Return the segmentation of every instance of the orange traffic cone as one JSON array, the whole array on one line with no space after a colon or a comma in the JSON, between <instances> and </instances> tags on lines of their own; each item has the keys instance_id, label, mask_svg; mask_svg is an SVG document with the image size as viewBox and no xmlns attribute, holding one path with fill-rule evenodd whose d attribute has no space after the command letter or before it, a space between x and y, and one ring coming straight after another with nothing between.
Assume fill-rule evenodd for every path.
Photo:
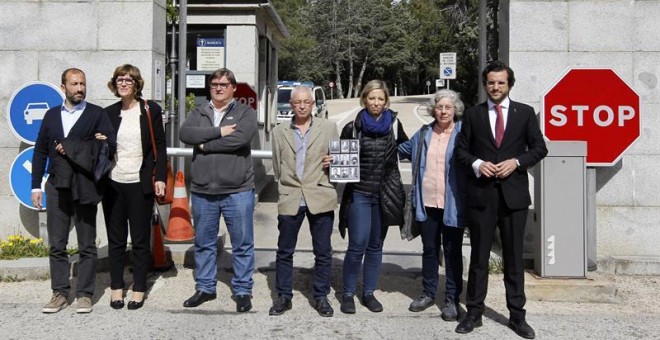
<instances>
[{"instance_id":1,"label":"orange traffic cone","mask_svg":"<svg viewBox=\"0 0 660 340\"><path fill-rule=\"evenodd\" d=\"M164 247L163 240L161 223L159 214L156 206L154 206L154 211L152 215L152 261L153 269L157 271L165 271L169 270L173 266L173 262L167 258L166 252Z\"/></svg>"},{"instance_id":2,"label":"orange traffic cone","mask_svg":"<svg viewBox=\"0 0 660 340\"><path fill-rule=\"evenodd\" d=\"M171 207L165 240L169 242L175 242L188 243L194 239L194 232L192 228L191 219L189 208L189 204L185 185L184 176L182 171L178 171L176 175L173 200Z\"/></svg>"}]
</instances>

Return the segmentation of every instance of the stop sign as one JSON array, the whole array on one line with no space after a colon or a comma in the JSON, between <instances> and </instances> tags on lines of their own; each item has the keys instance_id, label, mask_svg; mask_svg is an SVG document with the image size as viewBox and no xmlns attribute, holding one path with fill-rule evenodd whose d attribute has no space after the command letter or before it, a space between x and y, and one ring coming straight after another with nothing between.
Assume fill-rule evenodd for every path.
<instances>
[{"instance_id":1,"label":"stop sign","mask_svg":"<svg viewBox=\"0 0 660 340\"><path fill-rule=\"evenodd\" d=\"M234 93L234 98L240 102L251 107L256 110L257 108L257 93L253 90L251 86L246 83L237 83L235 92Z\"/></svg>"},{"instance_id":2,"label":"stop sign","mask_svg":"<svg viewBox=\"0 0 660 340\"><path fill-rule=\"evenodd\" d=\"M550 141L587 141L587 166L610 166L616 163L624 153L640 136L639 95L611 69L570 69L542 96L541 111L542 131Z\"/></svg>"}]
</instances>

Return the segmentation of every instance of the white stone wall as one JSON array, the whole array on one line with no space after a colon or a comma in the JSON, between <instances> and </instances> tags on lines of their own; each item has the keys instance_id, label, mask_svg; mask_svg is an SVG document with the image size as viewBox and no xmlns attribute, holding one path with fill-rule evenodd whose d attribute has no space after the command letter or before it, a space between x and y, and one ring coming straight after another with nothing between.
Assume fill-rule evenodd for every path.
<instances>
[{"instance_id":1,"label":"white stone wall","mask_svg":"<svg viewBox=\"0 0 660 340\"><path fill-rule=\"evenodd\" d=\"M603 66L613 68L640 96L641 137L616 166L597 169L597 208L598 255L600 259L612 256L660 256L660 179L657 169L660 164L660 91L658 80L660 76L660 1L653 0L623 1L612 0L526 1L510 0L510 64L516 73L517 83L510 96L515 100L529 103L539 111L541 96L570 66Z\"/></svg>"},{"instance_id":2,"label":"white stone wall","mask_svg":"<svg viewBox=\"0 0 660 340\"><path fill-rule=\"evenodd\" d=\"M127 62L140 67L145 83L144 97L153 98L154 62L159 59L165 66L165 0L25 0L21 1L1 0L0 5L0 103L0 238L4 239L7 235L16 233L38 236L38 213L21 206L12 195L8 180L10 164L19 152L29 146L20 142L9 129L7 121L7 104L14 90L29 81L46 81L59 86L62 71L69 67L78 67L85 71L87 76L87 98L90 102L105 106L117 100L106 87L115 67ZM99 242L105 243L105 230L100 212L98 234Z\"/></svg>"}]
</instances>

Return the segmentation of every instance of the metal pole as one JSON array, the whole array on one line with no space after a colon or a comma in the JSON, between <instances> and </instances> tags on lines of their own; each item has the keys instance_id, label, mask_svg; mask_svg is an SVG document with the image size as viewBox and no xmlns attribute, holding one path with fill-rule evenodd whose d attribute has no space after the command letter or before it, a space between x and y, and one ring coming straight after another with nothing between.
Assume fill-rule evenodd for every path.
<instances>
[{"instance_id":1,"label":"metal pole","mask_svg":"<svg viewBox=\"0 0 660 340\"><path fill-rule=\"evenodd\" d=\"M177 20L175 19L171 24L171 38L170 63L170 74L171 78L170 95L170 113L169 117L170 129L170 145L173 146L178 145L178 129L179 123L176 105L176 95L175 97L177 80L177 68L178 58L176 46L176 28ZM176 7L176 0L172 0L173 7ZM174 162L173 158L171 161Z\"/></svg>"},{"instance_id":2,"label":"metal pole","mask_svg":"<svg viewBox=\"0 0 660 340\"><path fill-rule=\"evenodd\" d=\"M587 239L587 271L593 271L597 270L597 240L596 197L596 169L593 167L587 167L586 172L586 179L587 183L586 188L587 192L586 203L586 215L587 231L586 235Z\"/></svg>"},{"instance_id":3,"label":"metal pole","mask_svg":"<svg viewBox=\"0 0 660 340\"><path fill-rule=\"evenodd\" d=\"M487 18L487 0L480 0L479 5L479 46L478 51L479 75L486 65L487 49L487 24L486 26ZM485 90L484 90L483 86L478 86L478 99L480 103L486 100Z\"/></svg>"},{"instance_id":4,"label":"metal pole","mask_svg":"<svg viewBox=\"0 0 660 340\"><path fill-rule=\"evenodd\" d=\"M186 49L187 43L187 0L180 0L179 5L179 39L178 54L179 58L178 61L178 80L177 97L179 101L178 104L178 122L184 122L186 115L186 79L187 71L186 67L187 57ZM183 157L179 157L176 163L176 168L179 170L184 171L184 163L185 159ZM183 143L179 141L179 147L184 147ZM177 145L174 142L173 145Z\"/></svg>"}]
</instances>

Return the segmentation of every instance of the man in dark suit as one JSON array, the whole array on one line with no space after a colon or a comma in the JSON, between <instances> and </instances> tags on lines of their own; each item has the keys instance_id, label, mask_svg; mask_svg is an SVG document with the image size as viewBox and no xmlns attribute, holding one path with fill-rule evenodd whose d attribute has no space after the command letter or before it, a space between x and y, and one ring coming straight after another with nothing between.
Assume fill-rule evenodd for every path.
<instances>
[{"instance_id":1,"label":"man in dark suit","mask_svg":"<svg viewBox=\"0 0 660 340\"><path fill-rule=\"evenodd\" d=\"M109 156L113 157L116 146L115 132L105 111L100 107L85 101L86 93L86 80L84 72L78 69L72 68L64 71L61 78L61 88L65 95L65 100L62 106L52 108L44 116L35 145L32 167L31 199L35 208L42 209L42 199L41 182L46 169L47 159L49 177L45 185L47 205L47 225L52 298L41 310L45 313L55 313L66 307L70 288L69 276L70 266L68 254L66 249L69 237L69 228L73 218L76 229L79 255L76 290L76 313L88 313L92 311L92 298L95 288L96 262L97 258L96 235L96 216L100 193L93 180L93 174L83 173L78 166L66 166L75 155L66 153L62 142L69 144L92 139L107 140L109 149ZM68 184L67 176L85 176L90 179L91 187L77 188L81 180L75 180ZM76 192L83 188L87 195L78 198ZM90 201L87 197L96 197Z\"/></svg>"},{"instance_id":2,"label":"man in dark suit","mask_svg":"<svg viewBox=\"0 0 660 340\"><path fill-rule=\"evenodd\" d=\"M495 229L499 226L501 239L507 304L510 313L509 325L519 336L530 339L535 338L535 332L525 319L524 273L522 259L524 230L531 200L526 169L536 165L548 152L533 108L525 104L511 101L508 95L515 82L514 71L502 62L494 61L485 68L482 74L482 81L488 96L487 101L467 110L464 116L463 127L457 139L456 152L459 161L471 167L474 172L468 183L467 196L471 254L466 300L467 314L457 327L456 332L467 333L482 325L482 317L487 289L489 256Z\"/></svg>"}]
</instances>

